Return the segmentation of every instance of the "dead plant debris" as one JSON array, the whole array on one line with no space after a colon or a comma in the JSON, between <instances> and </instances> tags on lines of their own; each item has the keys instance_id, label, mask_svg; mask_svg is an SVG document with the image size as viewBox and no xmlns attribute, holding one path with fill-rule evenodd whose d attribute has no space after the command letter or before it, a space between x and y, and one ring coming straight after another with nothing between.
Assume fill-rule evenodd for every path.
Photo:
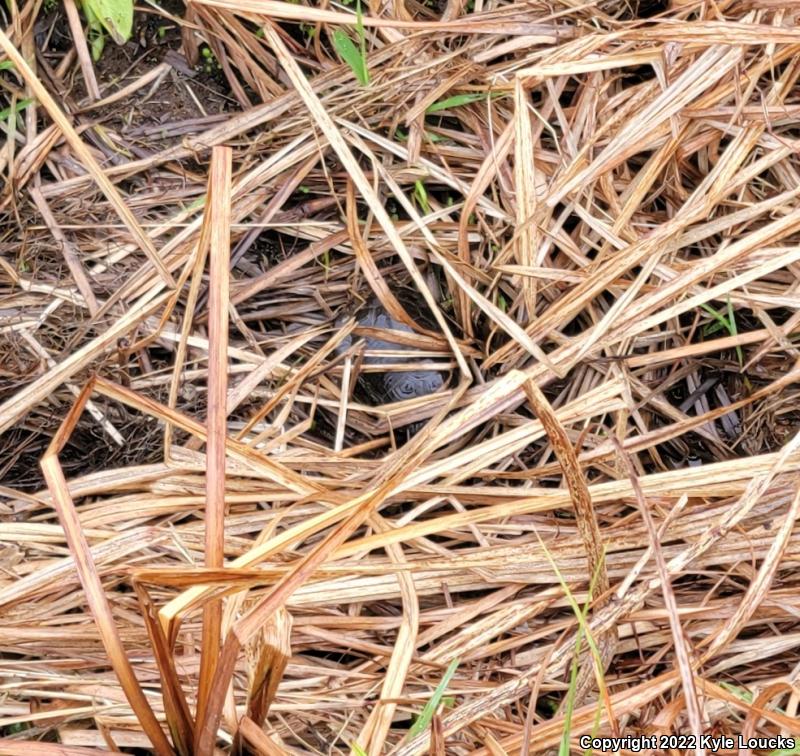
<instances>
[{"instance_id":1,"label":"dead plant debris","mask_svg":"<svg viewBox=\"0 0 800 756\"><path fill-rule=\"evenodd\" d=\"M582 752L581 736L723 735L800 738L800 429L798 352L800 256L800 7L788 0L473 0L310 3L306 0L189 0L137 4L131 39L94 57L79 3L25 0L1 10L0 317L0 753L65 755L116 751L167 754L517 754ZM396 402L418 374L433 388Z\"/></svg>"}]
</instances>

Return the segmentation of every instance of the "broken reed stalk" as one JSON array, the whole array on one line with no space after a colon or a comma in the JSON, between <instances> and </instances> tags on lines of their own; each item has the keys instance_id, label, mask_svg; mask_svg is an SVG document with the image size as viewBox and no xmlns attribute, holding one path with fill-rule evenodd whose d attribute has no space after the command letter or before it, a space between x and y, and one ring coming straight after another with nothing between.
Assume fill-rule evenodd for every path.
<instances>
[{"instance_id":1,"label":"broken reed stalk","mask_svg":"<svg viewBox=\"0 0 800 756\"><path fill-rule=\"evenodd\" d=\"M232 152L229 147L217 146L212 150L207 197L207 215L210 228L209 323L209 366L208 379L206 504L205 565L210 568L222 568L224 559L225 521L228 364L228 324L231 209L230 196L232 173ZM209 683L213 679L221 643L221 626L222 606L220 601L212 601L204 606L200 675L197 704L197 722L203 720L208 703Z\"/></svg>"},{"instance_id":2,"label":"broken reed stalk","mask_svg":"<svg viewBox=\"0 0 800 756\"><path fill-rule=\"evenodd\" d=\"M100 93L91 58L79 13L74 0L64 0L64 7L78 58L83 78L90 101L100 100Z\"/></svg>"},{"instance_id":3,"label":"broken reed stalk","mask_svg":"<svg viewBox=\"0 0 800 756\"><path fill-rule=\"evenodd\" d=\"M572 444L548 400L533 380L528 380L524 387L528 399L546 432L563 472L563 477L572 500L577 528L586 551L588 574L593 576L599 598L594 604L595 611L603 607L609 597L610 584L605 561L605 551L591 496ZM596 640L600 658L583 667L579 674L575 699L579 704L590 688L594 677L600 682L614 654L617 641L615 628L611 628ZM603 685L599 689L604 693Z\"/></svg>"},{"instance_id":4,"label":"broken reed stalk","mask_svg":"<svg viewBox=\"0 0 800 756\"><path fill-rule=\"evenodd\" d=\"M91 612L103 642L106 653L123 690L137 718L158 756L170 756L174 753L139 684L119 636L103 586L82 529L58 457L72 432L93 390L93 383L89 381L64 420L41 461L41 466L68 545L75 559L76 568Z\"/></svg>"},{"instance_id":5,"label":"broken reed stalk","mask_svg":"<svg viewBox=\"0 0 800 756\"><path fill-rule=\"evenodd\" d=\"M291 642L292 619L290 614L280 608L247 646L246 653L248 664L248 689L246 713L239 724L240 728L245 721L250 726L263 727L270 707L274 700L291 655ZM237 730L231 752L235 754L242 752L242 739L249 740L246 734Z\"/></svg>"},{"instance_id":6,"label":"broken reed stalk","mask_svg":"<svg viewBox=\"0 0 800 756\"><path fill-rule=\"evenodd\" d=\"M695 682L695 664L691 656L686 638L680 620L677 603L670 578L666 560L661 547L661 543L646 500L639 484L637 473L630 459L623 449L616 438L612 436L617 452L622 460L629 476L634 493L651 541L663 593L665 606L668 613L678 669L680 674L683 688L683 696L692 733L695 738L694 753L698 756L703 756L706 752L701 739L704 732L701 709L697 694L697 688Z\"/></svg>"}]
</instances>

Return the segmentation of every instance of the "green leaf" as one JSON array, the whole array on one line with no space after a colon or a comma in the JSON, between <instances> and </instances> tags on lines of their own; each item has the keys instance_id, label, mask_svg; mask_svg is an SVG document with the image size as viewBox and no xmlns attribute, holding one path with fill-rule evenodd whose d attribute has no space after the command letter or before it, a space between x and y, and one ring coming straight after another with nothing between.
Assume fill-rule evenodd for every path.
<instances>
[{"instance_id":1,"label":"green leaf","mask_svg":"<svg viewBox=\"0 0 800 756\"><path fill-rule=\"evenodd\" d=\"M361 53L344 31L338 29L334 31L333 38L334 46L338 54L349 66L362 86L366 86L369 82L369 78L365 62Z\"/></svg>"},{"instance_id":2,"label":"green leaf","mask_svg":"<svg viewBox=\"0 0 800 756\"><path fill-rule=\"evenodd\" d=\"M90 42L92 59L96 62L100 59L105 45L105 35L101 28L100 32L96 32L90 36Z\"/></svg>"},{"instance_id":3,"label":"green leaf","mask_svg":"<svg viewBox=\"0 0 800 756\"><path fill-rule=\"evenodd\" d=\"M5 60L0 62L0 71L12 69L14 68L14 65L12 61L8 60Z\"/></svg>"},{"instance_id":4,"label":"green leaf","mask_svg":"<svg viewBox=\"0 0 800 756\"><path fill-rule=\"evenodd\" d=\"M92 58L96 63L100 58L104 49L106 32L101 22L95 14L91 5L84 3L84 10L88 23L88 31L87 38L91 52Z\"/></svg>"},{"instance_id":5,"label":"green leaf","mask_svg":"<svg viewBox=\"0 0 800 756\"><path fill-rule=\"evenodd\" d=\"M356 1L356 31L359 42L358 48L343 30L335 30L333 36L334 47L339 55L349 66L355 75L361 86L368 86L370 79L366 59L366 42L360 0Z\"/></svg>"},{"instance_id":6,"label":"green leaf","mask_svg":"<svg viewBox=\"0 0 800 756\"><path fill-rule=\"evenodd\" d=\"M4 734L12 735L13 734L18 734L27 731L31 726L27 723L17 722L7 726L4 729Z\"/></svg>"},{"instance_id":7,"label":"green leaf","mask_svg":"<svg viewBox=\"0 0 800 756\"><path fill-rule=\"evenodd\" d=\"M133 0L83 0L83 6L88 18L90 13L105 29L116 43L120 45L128 41L131 37L133 24Z\"/></svg>"},{"instance_id":8,"label":"green leaf","mask_svg":"<svg viewBox=\"0 0 800 756\"><path fill-rule=\"evenodd\" d=\"M33 101L33 99L24 99L19 101L18 101L13 109L10 107L0 110L0 120L6 121L13 113L14 116L29 106Z\"/></svg>"},{"instance_id":9,"label":"green leaf","mask_svg":"<svg viewBox=\"0 0 800 756\"><path fill-rule=\"evenodd\" d=\"M500 310L504 313L506 313L508 308L508 304L506 299L502 293L498 293L498 306Z\"/></svg>"},{"instance_id":10,"label":"green leaf","mask_svg":"<svg viewBox=\"0 0 800 756\"><path fill-rule=\"evenodd\" d=\"M350 746L351 750L351 756L367 756L367 754L356 742L352 742Z\"/></svg>"},{"instance_id":11,"label":"green leaf","mask_svg":"<svg viewBox=\"0 0 800 756\"><path fill-rule=\"evenodd\" d=\"M454 658L448 666L442 678L432 696L423 709L419 716L409 729L406 737L409 741L427 729L439 705L445 690L456 670L459 663L459 658Z\"/></svg>"}]
</instances>

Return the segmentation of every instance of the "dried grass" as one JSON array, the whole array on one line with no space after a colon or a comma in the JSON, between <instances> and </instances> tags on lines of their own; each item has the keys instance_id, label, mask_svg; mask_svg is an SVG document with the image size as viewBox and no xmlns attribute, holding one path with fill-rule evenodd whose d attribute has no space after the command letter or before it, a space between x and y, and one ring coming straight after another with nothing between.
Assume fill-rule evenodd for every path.
<instances>
[{"instance_id":1,"label":"dried grass","mask_svg":"<svg viewBox=\"0 0 800 756\"><path fill-rule=\"evenodd\" d=\"M0 753L65 755L143 749L163 754L263 753L530 754L577 743L581 735L698 733L800 736L800 528L798 356L800 33L796 6L781 2L528 2L364 3L362 27L353 7L256 0L196 0L183 12L144 8L184 46L145 68L133 66L112 83L89 55L76 5L67 0L63 20L75 44L55 53L43 40L40 3L11 4L1 31L3 97L10 108L32 97L21 116L6 118L0 213ZM434 394L389 404L363 389L380 371L442 370L447 387ZM359 324L359 309L372 299L412 330L377 364L359 337L381 335ZM362 87L333 50L335 29L364 35L370 83ZM205 44L229 108L213 107L212 85L191 70ZM424 732L411 728L455 659L459 664ZM582 623L573 606L587 601L591 652L581 651L574 685L568 683ZM159 116L153 96L187 96L196 117Z\"/></svg>"}]
</instances>

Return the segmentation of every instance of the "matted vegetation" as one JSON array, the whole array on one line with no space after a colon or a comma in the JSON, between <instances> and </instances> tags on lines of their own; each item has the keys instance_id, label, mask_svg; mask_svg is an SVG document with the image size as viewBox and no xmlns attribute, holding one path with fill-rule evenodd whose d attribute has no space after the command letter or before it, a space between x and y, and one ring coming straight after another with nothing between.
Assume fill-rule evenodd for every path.
<instances>
[{"instance_id":1,"label":"matted vegetation","mask_svg":"<svg viewBox=\"0 0 800 756\"><path fill-rule=\"evenodd\" d=\"M797 307L800 264L800 7L780 0L351 2L318 4L272 0L210 0L137 6L130 42L96 49L97 23L87 36L76 4L26 1L0 10L4 189L0 202L0 754L79 754L113 750L168 753L520 754L580 751L581 735L800 735L800 573ZM436 392L388 404L380 388L387 372L440 371L445 381ZM364 342L388 335L358 319L379 306L399 324L397 349L375 355Z\"/></svg>"}]
</instances>

